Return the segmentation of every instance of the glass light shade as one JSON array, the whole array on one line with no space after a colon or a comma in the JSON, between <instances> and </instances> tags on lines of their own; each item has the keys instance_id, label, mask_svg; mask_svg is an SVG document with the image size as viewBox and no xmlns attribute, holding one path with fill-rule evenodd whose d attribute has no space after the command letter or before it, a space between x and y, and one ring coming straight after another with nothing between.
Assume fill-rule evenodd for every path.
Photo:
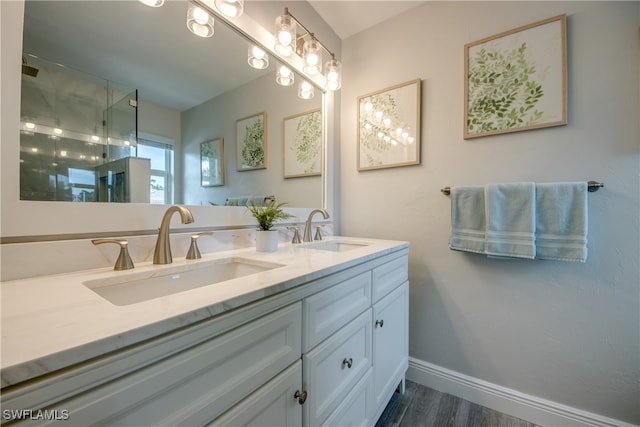
<instances>
[{"instance_id":1,"label":"glass light shade","mask_svg":"<svg viewBox=\"0 0 640 427\"><path fill-rule=\"evenodd\" d=\"M241 16L243 13L243 0L215 0L215 5L218 10L224 15L228 17L235 18Z\"/></svg>"},{"instance_id":2,"label":"glass light shade","mask_svg":"<svg viewBox=\"0 0 640 427\"><path fill-rule=\"evenodd\" d=\"M303 58L304 64L303 69L308 75L313 76L321 73L323 61L322 60L322 48L320 44L314 37L306 41L303 46Z\"/></svg>"},{"instance_id":3,"label":"glass light shade","mask_svg":"<svg viewBox=\"0 0 640 427\"><path fill-rule=\"evenodd\" d=\"M304 81L299 84L298 91L298 97L302 99L312 99L314 96L314 88L311 84L306 81Z\"/></svg>"},{"instance_id":4,"label":"glass light shade","mask_svg":"<svg viewBox=\"0 0 640 427\"><path fill-rule=\"evenodd\" d=\"M248 62L250 66L256 69L266 69L269 65L269 58L265 51L258 47L254 45L250 45L248 49Z\"/></svg>"},{"instance_id":5,"label":"glass light shade","mask_svg":"<svg viewBox=\"0 0 640 427\"><path fill-rule=\"evenodd\" d=\"M159 7L163 5L164 4L164 0L138 0L142 3L147 6L154 7Z\"/></svg>"},{"instance_id":6,"label":"glass light shade","mask_svg":"<svg viewBox=\"0 0 640 427\"><path fill-rule=\"evenodd\" d=\"M190 4L187 13L187 26L192 33L201 37L211 37L214 33L214 19L209 13L200 7L194 4Z\"/></svg>"},{"instance_id":7,"label":"glass light shade","mask_svg":"<svg viewBox=\"0 0 640 427\"><path fill-rule=\"evenodd\" d=\"M296 44L296 22L288 15L282 15L277 17L275 23L275 42L274 49L280 54L284 56L289 56L294 53Z\"/></svg>"},{"instance_id":8,"label":"glass light shade","mask_svg":"<svg viewBox=\"0 0 640 427\"><path fill-rule=\"evenodd\" d=\"M276 81L279 85L284 86L290 86L294 84L294 75L292 71L288 67L284 66L279 66L277 72L276 77Z\"/></svg>"},{"instance_id":9,"label":"glass light shade","mask_svg":"<svg viewBox=\"0 0 640 427\"><path fill-rule=\"evenodd\" d=\"M325 66L325 80L326 88L331 91L335 91L341 89L341 75L342 75L340 62L332 58L332 59L327 62Z\"/></svg>"}]
</instances>

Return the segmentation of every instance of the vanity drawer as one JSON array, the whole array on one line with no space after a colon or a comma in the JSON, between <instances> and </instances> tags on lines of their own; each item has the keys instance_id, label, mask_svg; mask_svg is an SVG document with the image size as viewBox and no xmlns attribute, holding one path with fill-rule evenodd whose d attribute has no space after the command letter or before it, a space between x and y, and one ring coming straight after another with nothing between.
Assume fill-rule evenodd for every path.
<instances>
[{"instance_id":1,"label":"vanity drawer","mask_svg":"<svg viewBox=\"0 0 640 427\"><path fill-rule=\"evenodd\" d=\"M304 351L308 351L339 329L371 305L371 271L366 271L339 284L306 298L303 302L304 323L303 346Z\"/></svg>"},{"instance_id":2,"label":"vanity drawer","mask_svg":"<svg viewBox=\"0 0 640 427\"><path fill-rule=\"evenodd\" d=\"M373 301L374 303L408 280L408 256L401 256L382 265L373 269Z\"/></svg>"},{"instance_id":3,"label":"vanity drawer","mask_svg":"<svg viewBox=\"0 0 640 427\"><path fill-rule=\"evenodd\" d=\"M304 424L308 426L322 425L325 421L372 366L372 313L370 308L303 357L303 384L307 387L308 395L307 403L303 407Z\"/></svg>"},{"instance_id":4,"label":"vanity drawer","mask_svg":"<svg viewBox=\"0 0 640 427\"><path fill-rule=\"evenodd\" d=\"M106 424L111 425L201 425L215 418L300 358L301 348L301 303L296 303L257 319L222 335L173 355L118 379L82 393L49 408L68 411L70 420L76 425Z\"/></svg>"}]
</instances>

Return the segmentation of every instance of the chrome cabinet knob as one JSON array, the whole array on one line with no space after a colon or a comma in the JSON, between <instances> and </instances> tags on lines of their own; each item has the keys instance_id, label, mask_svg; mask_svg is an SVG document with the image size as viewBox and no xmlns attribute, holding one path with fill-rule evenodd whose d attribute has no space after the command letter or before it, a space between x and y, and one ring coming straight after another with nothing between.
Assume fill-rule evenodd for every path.
<instances>
[{"instance_id":1,"label":"chrome cabinet knob","mask_svg":"<svg viewBox=\"0 0 640 427\"><path fill-rule=\"evenodd\" d=\"M302 405L304 404L306 400L308 395L307 391L304 391L296 390L295 395L294 393L294 398L297 399L299 404Z\"/></svg>"},{"instance_id":2,"label":"chrome cabinet knob","mask_svg":"<svg viewBox=\"0 0 640 427\"><path fill-rule=\"evenodd\" d=\"M346 368L345 367L345 366L350 369L352 367L353 363L353 359L351 358L347 359L346 357L342 362L342 369Z\"/></svg>"}]
</instances>

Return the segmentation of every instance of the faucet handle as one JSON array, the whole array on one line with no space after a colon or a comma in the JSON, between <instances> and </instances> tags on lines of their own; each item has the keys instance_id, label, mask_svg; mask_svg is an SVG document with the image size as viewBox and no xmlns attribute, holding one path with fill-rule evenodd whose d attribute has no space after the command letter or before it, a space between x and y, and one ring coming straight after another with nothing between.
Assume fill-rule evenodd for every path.
<instances>
[{"instance_id":1,"label":"faucet handle","mask_svg":"<svg viewBox=\"0 0 640 427\"><path fill-rule=\"evenodd\" d=\"M322 236L321 231L322 227L324 227L324 225L319 225L317 226L316 227L316 232L314 238L314 240L322 240Z\"/></svg>"},{"instance_id":2,"label":"faucet handle","mask_svg":"<svg viewBox=\"0 0 640 427\"><path fill-rule=\"evenodd\" d=\"M297 244L301 243L300 230L298 226L288 226L287 229L295 231L294 232L294 233L291 244Z\"/></svg>"},{"instance_id":3,"label":"faucet handle","mask_svg":"<svg viewBox=\"0 0 640 427\"><path fill-rule=\"evenodd\" d=\"M128 240L110 239L94 239L90 241L95 245L103 244L108 243L114 243L120 245L120 252L118 257L114 266L114 270L126 270L134 268L134 264L129 254L128 249Z\"/></svg>"},{"instance_id":4,"label":"faucet handle","mask_svg":"<svg viewBox=\"0 0 640 427\"><path fill-rule=\"evenodd\" d=\"M191 241L189 249L185 259L198 259L202 258L200 251L198 247L197 242L198 238L203 235L209 235L209 236L213 235L213 231L204 232L196 233L191 235Z\"/></svg>"}]
</instances>

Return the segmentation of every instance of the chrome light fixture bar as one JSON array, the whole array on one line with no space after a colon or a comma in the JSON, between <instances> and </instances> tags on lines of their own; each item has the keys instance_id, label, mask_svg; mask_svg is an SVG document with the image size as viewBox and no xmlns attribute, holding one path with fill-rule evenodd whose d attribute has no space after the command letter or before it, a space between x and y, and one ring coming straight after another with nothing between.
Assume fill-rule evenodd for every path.
<instances>
[{"instance_id":1,"label":"chrome light fixture bar","mask_svg":"<svg viewBox=\"0 0 640 427\"><path fill-rule=\"evenodd\" d=\"M322 73L323 64L322 53L323 50L327 52L331 58L324 66L324 79L327 90L334 91L341 89L341 63L335 58L335 53L331 51L321 42L297 19L290 12L286 6L283 15L278 16L275 21L275 42L274 49L280 54L284 56L289 56L296 52L303 60L303 71L310 76L314 76ZM305 32L300 35L297 34L297 25Z\"/></svg>"}]
</instances>

